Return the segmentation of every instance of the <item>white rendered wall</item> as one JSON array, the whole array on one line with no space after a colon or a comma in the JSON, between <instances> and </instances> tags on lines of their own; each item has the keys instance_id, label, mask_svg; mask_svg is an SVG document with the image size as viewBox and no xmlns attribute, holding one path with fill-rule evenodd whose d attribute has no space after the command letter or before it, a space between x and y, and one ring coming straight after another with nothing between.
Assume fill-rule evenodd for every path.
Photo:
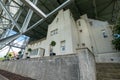
<instances>
[{"instance_id":1,"label":"white rendered wall","mask_svg":"<svg viewBox=\"0 0 120 80\"><path fill-rule=\"evenodd\" d=\"M111 43L112 39L112 33L108 23L103 21L96 20L90 19L87 18L87 15L80 16L82 17L76 21L75 22L70 11L68 10L65 11L61 10L53 21L48 27L47 38L43 40L38 41L32 44L28 45L28 48L37 49L35 48L39 49L41 48L45 49L45 56L49 56L50 52L50 45L51 41L55 41L56 43L55 47L53 48L53 52L57 54L55 55L62 55L67 54L76 53L76 49L78 48L82 48L86 47L90 49L94 54L103 53L107 53L112 52L114 51L113 47ZM61 51L61 41L65 41L65 51ZM56 30L54 29L58 29L57 34L55 34L51 36L51 31ZM102 30L105 30L107 36L105 39L103 36ZM40 53L39 56L41 55Z\"/></svg>"},{"instance_id":2,"label":"white rendered wall","mask_svg":"<svg viewBox=\"0 0 120 80\"><path fill-rule=\"evenodd\" d=\"M53 49L53 52L57 54L55 55L61 55L75 53L76 51L77 46L78 42L78 40L74 39L78 37L76 35L77 33L76 24L69 10L64 11L62 10L61 10L56 17L53 22L49 25L48 30L47 36L46 40L39 41L33 44L29 44L28 47L29 48L34 49L39 48L37 49L41 48L45 49L45 56L49 56L50 50L50 45L51 41L55 41L56 43L56 44ZM61 41L65 41L65 51L61 51ZM51 31L56 30L54 29L58 29L58 33L52 36L51 35ZM26 51L27 53L27 48Z\"/></svg>"},{"instance_id":3,"label":"white rendered wall","mask_svg":"<svg viewBox=\"0 0 120 80\"><path fill-rule=\"evenodd\" d=\"M49 52L49 43L50 45L51 41L55 41L56 42L56 46L53 48L53 52L54 52L58 55L62 55L67 54L74 53L72 39L72 27L75 27L70 24L74 24L75 23L71 21L72 19L72 17L70 17L70 11L68 10L65 11L61 10L56 17L53 22L49 25L48 29L47 42L47 47L46 54L50 53ZM65 50L63 53L60 48L61 44L60 43L61 41L65 41ZM56 34L52 36L50 34L52 33L50 32L56 29L58 29L58 34Z\"/></svg>"},{"instance_id":4,"label":"white rendered wall","mask_svg":"<svg viewBox=\"0 0 120 80\"><path fill-rule=\"evenodd\" d=\"M96 54L99 53L105 53L114 52L115 50L114 51L113 46L111 42L113 38L112 37L112 32L110 28L110 24L109 26L108 22L96 20L90 19L88 19L86 15L84 15L80 17L82 18L77 21L77 25L77 26L80 28L78 29L83 31L79 33L80 39L79 39L80 41L80 46L82 46L81 44L84 43L85 43L85 47L87 47L92 51L94 51L92 52ZM102 30L106 30L105 31L107 35L107 36L105 39L103 36ZM81 26L78 25L79 23L80 21Z\"/></svg>"},{"instance_id":5,"label":"white rendered wall","mask_svg":"<svg viewBox=\"0 0 120 80\"><path fill-rule=\"evenodd\" d=\"M80 48L82 48L86 47L90 49L92 52L91 46L92 48L91 40L92 42L89 30L89 23L86 22L89 20L85 19L88 17L85 15L81 17L82 18L78 20L77 23L78 28L79 40Z\"/></svg>"},{"instance_id":6,"label":"white rendered wall","mask_svg":"<svg viewBox=\"0 0 120 80\"><path fill-rule=\"evenodd\" d=\"M93 48L97 48L96 49L95 53L107 53L115 51L114 50L112 45L112 41L113 37L112 39L112 33L109 25L108 22L98 21L99 20L94 20L88 19L93 23L91 27L91 32L94 39L94 43L96 47ZM108 37L104 38L102 32L102 30L106 30L105 31Z\"/></svg>"}]
</instances>

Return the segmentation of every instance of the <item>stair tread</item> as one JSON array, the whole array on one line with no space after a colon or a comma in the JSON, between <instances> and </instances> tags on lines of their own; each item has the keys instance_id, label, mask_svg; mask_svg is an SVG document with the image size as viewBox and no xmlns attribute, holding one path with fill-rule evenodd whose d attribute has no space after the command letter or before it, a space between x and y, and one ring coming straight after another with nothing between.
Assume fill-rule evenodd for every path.
<instances>
[{"instance_id":1,"label":"stair tread","mask_svg":"<svg viewBox=\"0 0 120 80\"><path fill-rule=\"evenodd\" d=\"M100 72L109 73L116 73L120 74L120 69L107 69L103 68L105 69L101 68L96 70L98 71L96 72Z\"/></svg>"},{"instance_id":2,"label":"stair tread","mask_svg":"<svg viewBox=\"0 0 120 80\"><path fill-rule=\"evenodd\" d=\"M97 80L120 80L120 79L110 78L104 78L100 79Z\"/></svg>"},{"instance_id":3,"label":"stair tread","mask_svg":"<svg viewBox=\"0 0 120 80\"><path fill-rule=\"evenodd\" d=\"M110 66L108 67L113 66L120 66L120 63L96 63L96 66Z\"/></svg>"},{"instance_id":4,"label":"stair tread","mask_svg":"<svg viewBox=\"0 0 120 80\"><path fill-rule=\"evenodd\" d=\"M97 74L97 78L101 78L99 77L106 78L111 78L120 79L120 75L112 75L108 74L106 75L102 74L104 75L100 74Z\"/></svg>"},{"instance_id":5,"label":"stair tread","mask_svg":"<svg viewBox=\"0 0 120 80\"><path fill-rule=\"evenodd\" d=\"M97 80L120 80L120 63L97 63L96 66L97 76Z\"/></svg>"}]
</instances>

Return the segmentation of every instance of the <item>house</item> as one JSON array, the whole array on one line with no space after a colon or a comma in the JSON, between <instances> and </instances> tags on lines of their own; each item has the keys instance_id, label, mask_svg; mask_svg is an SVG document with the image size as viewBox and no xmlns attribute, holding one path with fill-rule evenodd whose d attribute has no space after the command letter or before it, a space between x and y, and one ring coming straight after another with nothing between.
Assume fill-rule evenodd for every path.
<instances>
[{"instance_id":1,"label":"house","mask_svg":"<svg viewBox=\"0 0 120 80\"><path fill-rule=\"evenodd\" d=\"M110 25L107 21L103 21L91 19L88 18L86 14L82 16L76 21L73 19L72 14L69 9L67 10L61 10L53 21L48 27L47 37L43 39L39 40L35 42L31 42L28 46L27 45L26 52L28 48L31 48L32 50L31 54L30 52L30 57L35 57L50 56L50 51L51 47L50 45L53 40L54 42L55 40L56 44L53 48L53 52L57 54L55 55L61 55L72 54L77 53L77 49L83 48L87 48L92 52L93 52L95 56L98 56L100 54L106 53L105 54L114 52L116 51L113 46L111 42L113 39L112 35L112 31L110 27Z\"/></svg>"}]
</instances>

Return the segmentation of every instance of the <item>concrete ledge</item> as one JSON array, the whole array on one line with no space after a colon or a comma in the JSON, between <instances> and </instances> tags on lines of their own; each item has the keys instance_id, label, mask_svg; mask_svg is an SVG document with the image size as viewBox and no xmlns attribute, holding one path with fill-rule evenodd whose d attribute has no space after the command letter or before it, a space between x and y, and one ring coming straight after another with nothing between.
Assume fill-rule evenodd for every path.
<instances>
[{"instance_id":1,"label":"concrete ledge","mask_svg":"<svg viewBox=\"0 0 120 80\"><path fill-rule=\"evenodd\" d=\"M37 58L25 60L21 60L11 61L0 62L0 69L9 71L10 72L24 76L34 78L32 79L41 80L96 80L95 65L95 61L94 57L90 52L90 51L86 49L81 49L83 50L79 50L78 53L75 54L65 55L60 56L62 55L47 57Z\"/></svg>"},{"instance_id":2,"label":"concrete ledge","mask_svg":"<svg viewBox=\"0 0 120 80\"><path fill-rule=\"evenodd\" d=\"M120 63L120 52L110 52L106 53L98 54L94 57L96 58L96 62L99 63Z\"/></svg>"}]
</instances>

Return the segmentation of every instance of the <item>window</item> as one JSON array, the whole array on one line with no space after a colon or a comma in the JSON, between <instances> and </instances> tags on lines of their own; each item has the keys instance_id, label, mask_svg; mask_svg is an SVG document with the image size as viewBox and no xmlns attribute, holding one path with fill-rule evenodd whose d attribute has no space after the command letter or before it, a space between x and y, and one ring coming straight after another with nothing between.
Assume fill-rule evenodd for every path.
<instances>
[{"instance_id":1,"label":"window","mask_svg":"<svg viewBox=\"0 0 120 80\"><path fill-rule=\"evenodd\" d=\"M50 34L52 37L53 33L52 30L50 33L52 34Z\"/></svg>"},{"instance_id":2,"label":"window","mask_svg":"<svg viewBox=\"0 0 120 80\"><path fill-rule=\"evenodd\" d=\"M45 54L45 49L41 48L40 49L40 56L44 56Z\"/></svg>"},{"instance_id":3,"label":"window","mask_svg":"<svg viewBox=\"0 0 120 80\"><path fill-rule=\"evenodd\" d=\"M89 23L92 27L93 23L91 20Z\"/></svg>"},{"instance_id":4,"label":"window","mask_svg":"<svg viewBox=\"0 0 120 80\"><path fill-rule=\"evenodd\" d=\"M51 32L51 36L56 35L54 34L58 34L58 29L53 30Z\"/></svg>"},{"instance_id":5,"label":"window","mask_svg":"<svg viewBox=\"0 0 120 80\"><path fill-rule=\"evenodd\" d=\"M32 56L34 56L38 55L38 49L36 49L32 50L33 51L29 54Z\"/></svg>"},{"instance_id":6,"label":"window","mask_svg":"<svg viewBox=\"0 0 120 80\"><path fill-rule=\"evenodd\" d=\"M58 22L59 18L57 18L56 22Z\"/></svg>"},{"instance_id":7,"label":"window","mask_svg":"<svg viewBox=\"0 0 120 80\"><path fill-rule=\"evenodd\" d=\"M103 37L106 38L109 36L107 35L105 30L106 29L102 30Z\"/></svg>"},{"instance_id":8,"label":"window","mask_svg":"<svg viewBox=\"0 0 120 80\"><path fill-rule=\"evenodd\" d=\"M66 48L65 47L65 40L63 41L61 41L61 46L60 49L61 47L61 52L64 52Z\"/></svg>"},{"instance_id":9,"label":"window","mask_svg":"<svg viewBox=\"0 0 120 80\"><path fill-rule=\"evenodd\" d=\"M81 26L81 22L79 20L78 22L79 26Z\"/></svg>"},{"instance_id":10,"label":"window","mask_svg":"<svg viewBox=\"0 0 120 80\"><path fill-rule=\"evenodd\" d=\"M55 29L55 34L58 34L58 29Z\"/></svg>"}]
</instances>

